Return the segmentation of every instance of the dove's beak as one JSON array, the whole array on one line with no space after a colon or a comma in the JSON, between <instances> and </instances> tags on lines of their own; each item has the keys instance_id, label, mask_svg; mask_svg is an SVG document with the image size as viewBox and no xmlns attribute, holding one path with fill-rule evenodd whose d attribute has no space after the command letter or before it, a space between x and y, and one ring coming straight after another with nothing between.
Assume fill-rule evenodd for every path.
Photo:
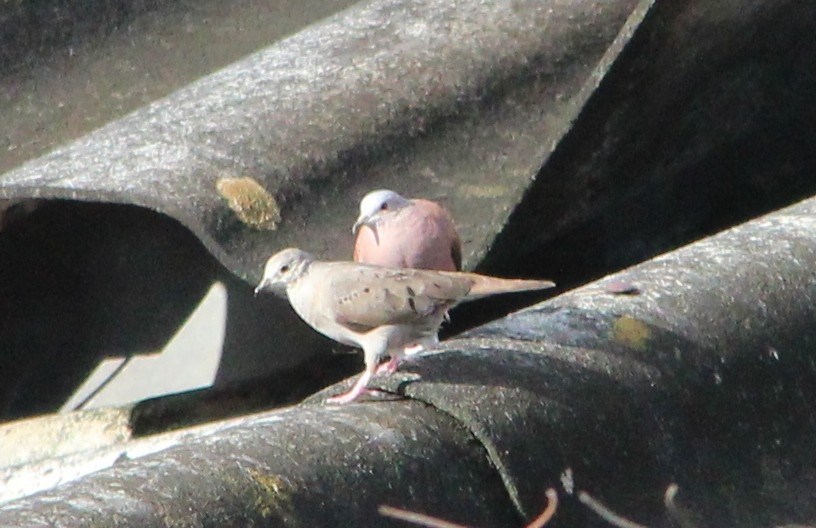
<instances>
[{"instance_id":1,"label":"dove's beak","mask_svg":"<svg viewBox=\"0 0 816 528\"><path fill-rule=\"evenodd\" d=\"M263 292L269 289L270 285L269 281L267 278L263 278L259 284L258 284L254 290L254 295L257 297L259 293Z\"/></svg>"},{"instance_id":2,"label":"dove's beak","mask_svg":"<svg viewBox=\"0 0 816 528\"><path fill-rule=\"evenodd\" d=\"M371 217L372 216L361 215L354 224L352 228L352 234L356 237L358 233L362 226L366 226L370 228L374 235L376 243L379 244L379 239L378 235L376 219Z\"/></svg>"},{"instance_id":3,"label":"dove's beak","mask_svg":"<svg viewBox=\"0 0 816 528\"><path fill-rule=\"evenodd\" d=\"M259 293L269 293L279 297L287 297L287 288L286 284L275 277L264 277L254 290L255 297L257 297Z\"/></svg>"},{"instance_id":4,"label":"dove's beak","mask_svg":"<svg viewBox=\"0 0 816 528\"><path fill-rule=\"evenodd\" d=\"M355 222L352 227L352 233L355 237L359 230L363 225L367 225L370 221L370 217L365 215L360 215Z\"/></svg>"}]
</instances>

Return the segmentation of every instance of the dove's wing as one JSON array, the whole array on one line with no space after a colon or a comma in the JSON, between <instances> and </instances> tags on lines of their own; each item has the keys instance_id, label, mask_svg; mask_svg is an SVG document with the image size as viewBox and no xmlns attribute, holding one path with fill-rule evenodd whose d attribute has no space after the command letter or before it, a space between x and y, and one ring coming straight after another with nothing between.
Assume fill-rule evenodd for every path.
<instances>
[{"instance_id":1,"label":"dove's wing","mask_svg":"<svg viewBox=\"0 0 816 528\"><path fill-rule=\"evenodd\" d=\"M309 273L319 274L327 283L328 296L336 322L358 332L364 332L383 325L403 324L419 326L430 325L436 328L445 312L467 295L472 285L472 279L431 271L407 269L391 269L344 262L327 263L315 263Z\"/></svg>"}]
</instances>

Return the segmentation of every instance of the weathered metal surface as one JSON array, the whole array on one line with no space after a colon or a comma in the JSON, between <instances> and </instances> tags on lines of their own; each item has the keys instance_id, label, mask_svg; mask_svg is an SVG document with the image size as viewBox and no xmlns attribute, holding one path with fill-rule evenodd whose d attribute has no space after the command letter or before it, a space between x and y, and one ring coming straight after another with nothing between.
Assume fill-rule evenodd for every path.
<instances>
[{"instance_id":1,"label":"weathered metal surface","mask_svg":"<svg viewBox=\"0 0 816 528\"><path fill-rule=\"evenodd\" d=\"M356 0L199 0L192 2L173 0L100 0L90 5L82 0L0 1L0 123L0 174L26 161L45 154L188 84L353 4Z\"/></svg>"},{"instance_id":2,"label":"weathered metal surface","mask_svg":"<svg viewBox=\"0 0 816 528\"><path fill-rule=\"evenodd\" d=\"M357 198L372 185L397 185L408 194L447 194L470 242L472 267L551 148L563 139L484 264L485 269L554 277L561 268L576 282L604 266L614 266L813 189L811 133L814 4L803 2L669 2L556 4L554 14L492 6L454 26L424 3L397 16L370 3L289 40L0 179L3 197L53 196L134 203L165 212L184 223L233 271L249 278L270 250L292 242L337 257ZM488 326L405 369L423 375L419 384L409 374L380 382L444 410L463 424L456 439L478 437L517 509L527 517L541 506L541 494L568 464L580 485L640 520L660 523L659 495L670 480L678 480L690 506L714 524L766 525L814 518L808 484L816 473L808 456L813 437L814 228L812 201ZM178 307L225 274L239 323L232 325L233 351L249 350L233 367L252 372L263 361L322 346L290 317L266 332L254 331L289 311L258 305L247 287L207 258L191 236L185 243L176 223L154 214L150 235L138 234L144 244L171 245L133 260L88 238L66 263L55 239L39 257L15 263L24 278L31 262L39 272L15 283L14 319L5 319L14 339L16 360L35 349L83 358L80 348L39 347L71 335L82 315L100 311L118 276L90 273L96 285L86 291L70 272L82 270L161 269L163 277L124 275L130 304L151 294L145 335L96 320L85 332L93 343L159 343L185 311ZM202 472L232 478L240 438L254 454L284 465L267 445L252 444L261 424L249 424L229 437L207 437L150 459L133 462L0 510L0 521L22 526L39 518L161 524L161 504L206 515L223 525L277 509L249 510L255 483L207 481ZM343 506L303 489L304 502L316 525L338 512L365 521L386 492ZM251 177L271 193L273 210L256 210L256 200L225 194L223 182ZM344 439L335 432L294 439L318 459L332 461ZM52 333L21 332L15 321L35 327L25 308L70 314ZM445 510L413 488L410 507L467 523L458 510ZM355 406L350 436L386 415L374 404ZM32 374L16 372L3 391L20 392ZM278 231L249 228L236 209L263 220ZM474 27L509 29L496 40L475 38ZM339 472L309 481L341 490ZM368 41L397 51L396 60L374 47L355 54ZM73 288L84 299L79 311L62 293ZM112 487L118 495L95 514L95 496L108 497ZM42 376L64 375L64 365L54 363ZM388 488L393 473L384 472L377 493ZM382 458L389 470L401 471L397 459ZM626 43L625 53L607 75L606 70ZM566 505L565 522L582 511ZM497 513L470 521L487 526ZM168 300L156 285L180 294ZM477 45L447 46L445 38ZM166 268L154 254L172 255ZM423 424L439 419L423 409ZM155 308L176 306L170 317ZM532 54L539 37L548 45Z\"/></svg>"},{"instance_id":3,"label":"weathered metal surface","mask_svg":"<svg viewBox=\"0 0 816 528\"><path fill-rule=\"evenodd\" d=\"M815 519L811 483L816 471L810 452L816 433L816 365L812 352L816 343L816 197L806 201L660 257L472 331L446 344L444 351L424 354L389 378L374 378L378 387L422 402L364 402L340 408L305 404L283 412L256 416L233 428L187 441L160 454L124 463L106 471L0 508L0 524L34 526L40 518L67 525L94 522L97 526L161 525L168 519L180 526L250 522L271 526L343 524L376 525L381 522L373 512L382 502L481 526L508 525L511 503L527 519L542 507L544 488L557 485L568 467L578 489L587 490L621 512L651 526L668 526L660 495L671 481L679 483L681 504L711 526L764 526ZM559 523L586 526L586 513L564 493Z\"/></svg>"},{"instance_id":4,"label":"weathered metal surface","mask_svg":"<svg viewBox=\"0 0 816 528\"><path fill-rule=\"evenodd\" d=\"M816 4L807 0L698 0L682 2L656 1L632 40L600 83L569 132L557 146L478 269L500 273L553 275L561 285L585 283L587 277L600 276L799 200L816 193L816 137L810 131L816 112L816 46L811 36L816 20Z\"/></svg>"},{"instance_id":5,"label":"weathered metal surface","mask_svg":"<svg viewBox=\"0 0 816 528\"><path fill-rule=\"evenodd\" d=\"M479 445L451 419L419 403L399 402L386 406L370 406L362 413L355 407L340 409L302 407L277 413L251 417L241 424L195 439L185 439L174 448L136 460L123 459L110 469L56 490L6 505L0 513L0 524L24 527L46 523L65 526L372 526L392 525L377 514L377 507L384 503L445 514L475 526L511 526L515 515L505 499L501 482L492 470ZM37 507L37 503L53 500L48 512Z\"/></svg>"},{"instance_id":6,"label":"weathered metal surface","mask_svg":"<svg viewBox=\"0 0 816 528\"><path fill-rule=\"evenodd\" d=\"M324 387L328 381L341 380L343 371L350 374L358 369L356 358L345 354L332 363L333 372L320 375L307 366L301 365L293 369L282 369L260 382L238 383L207 390L193 391L145 400L133 405L121 405L114 408L76 411L42 416L0 424L0 504L39 492L115 465L124 457L136 458L174 446L185 439L202 436L245 422L251 418L224 418L268 410L271 404L284 405L299 401Z\"/></svg>"},{"instance_id":7,"label":"weathered metal surface","mask_svg":"<svg viewBox=\"0 0 816 528\"><path fill-rule=\"evenodd\" d=\"M282 246L296 243L329 257L347 257L351 241L348 229L358 197L372 186L395 186L407 194L443 197L454 212L464 233L471 268L493 246L479 269L502 274L546 276L567 287L814 190L810 126L816 57L810 37L816 6L802 2L628 2L524 4L429 3L403 10L399 1L360 6L240 62L78 142L0 178L0 196L55 196L143 204L183 222L229 269L245 278L256 275L265 256ZM136 246L127 256L124 243L93 238L66 228L45 243L56 254L89 252L100 266L73 266L75 290L55 295L32 270L54 277L65 271L59 266L21 264L3 269L16 285L6 299L24 325L8 320L2 340L20 344L6 360L17 362L2 389L10 416L55 408L102 354L127 355L155 350L194 307L195 295L217 280L226 283L230 302L225 349L217 383L228 383L300 363L328 347L279 303L252 300L248 289L201 255L177 259L172 244L198 246L165 237L177 224L131 215L129 229L148 225L169 257L163 264L185 296L161 300L141 294L154 279L145 272L159 259ZM52 368L64 374L58 395L35 390L31 405L19 397L21 380L42 378ZM31 309L29 298L50 298L83 308L84 319ZM125 318L93 316L112 290L128 296ZM126 278L97 272L113 247L130 266ZM467 326L496 314L482 304L455 313L456 325ZM27 255L33 239L12 237L1 244L13 255ZM67 337L68 345L58 361L39 373L37 363ZM517 203L521 206L504 229L504 222ZM100 220L112 210L99 209Z\"/></svg>"},{"instance_id":8,"label":"weathered metal surface","mask_svg":"<svg viewBox=\"0 0 816 528\"><path fill-rule=\"evenodd\" d=\"M447 194L469 242L467 252L471 265L484 251L552 147L568 127L598 79L615 56L630 35L624 31L619 44L612 46L638 2L634 0L542 3L534 0L506 3L390 0L359 5L232 65L44 157L26 164L0 178L0 197L52 197L137 204L168 214L192 230L225 266L240 276L256 280L263 260L275 250L296 243L327 257L347 257L355 204L369 186L397 185L407 194ZM252 179L273 196L264 215L282 219L270 229L243 222L219 190L219 182L233 178ZM647 8L640 5L633 24ZM478 218L464 212L477 208Z\"/></svg>"},{"instance_id":9,"label":"weathered metal surface","mask_svg":"<svg viewBox=\"0 0 816 528\"><path fill-rule=\"evenodd\" d=\"M700 0L688 2L656 1L628 45L602 80L570 129L552 153L477 269L492 274L553 278L565 290L786 205L816 193L816 137L809 132L816 117L816 51L811 34L816 21L816 4L803 0L763 1L724 1ZM454 314L453 333L525 306L510 300L463 307Z\"/></svg>"},{"instance_id":10,"label":"weathered metal surface","mask_svg":"<svg viewBox=\"0 0 816 528\"><path fill-rule=\"evenodd\" d=\"M290 367L329 349L326 342L297 320L283 303L267 299L252 300L251 289L230 275L256 279L265 257L285 245L298 244L329 258L347 258L351 248L350 228L360 196L372 186L395 186L408 195L446 196L466 238L471 265L482 255L545 158L626 42L650 3L633 0L543 3L536 1L505 3L388 0L357 6L230 66L50 154L0 176L0 198L54 198L139 205L164 214L151 217L136 208L51 203L36 210L29 220L0 233L0 252L4 252L0 283L9 286L0 308L6 319L0 322L0 339L15 346L3 356L0 416L17 416L58 408L102 357L138 354L160 350L214 281L226 284L229 307L224 350L216 384L223 385ZM184 238L177 221L196 235ZM202 243L219 262L201 252ZM49 385L59 371L59 385Z\"/></svg>"},{"instance_id":11,"label":"weathered metal surface","mask_svg":"<svg viewBox=\"0 0 816 528\"><path fill-rule=\"evenodd\" d=\"M0 469L36 462L44 459L61 457L85 450L91 450L114 443L126 441L131 435L130 409L124 408L111 409L109 408L77 413L67 416L59 416L51 415L0 425Z\"/></svg>"},{"instance_id":12,"label":"weathered metal surface","mask_svg":"<svg viewBox=\"0 0 816 528\"><path fill-rule=\"evenodd\" d=\"M251 287L221 267L186 229L169 218L133 206L55 202L44 205L16 229L0 234L0 333L3 345L0 361L0 417L5 418L58 410L100 361L108 357L125 357L161 351L216 280L227 288L227 325L216 385L222 386L301 364L310 352L326 349L326 342L299 322L294 314L275 300L254 298ZM189 361L195 361L198 348L189 342ZM166 375L175 379L175 373L168 369Z\"/></svg>"},{"instance_id":13,"label":"weathered metal surface","mask_svg":"<svg viewBox=\"0 0 816 528\"><path fill-rule=\"evenodd\" d=\"M426 402L463 421L483 443L516 502L528 516L536 511L542 483L555 484L564 468L571 467L578 485L612 501L618 511L631 511L657 522L663 510L660 495L671 480L679 483L684 505L706 520L704 526L764 526L793 521L812 521L816 516L812 486L816 466L808 455L816 438L816 358L816 197L645 263L470 332L447 345L448 351L425 358L407 373L385 382L383 386ZM637 294L618 294L620 283L634 286Z\"/></svg>"},{"instance_id":14,"label":"weathered metal surface","mask_svg":"<svg viewBox=\"0 0 816 528\"><path fill-rule=\"evenodd\" d=\"M97 31L108 31L126 22L134 16L170 2L163 0L138 0L130 2L123 2L119 0L103 0L95 4L95 9L88 9L85 2L74 0L43 0L35 2L14 1L4 2L0 6L0 73L23 66L29 66L56 48L78 43Z\"/></svg>"}]
</instances>

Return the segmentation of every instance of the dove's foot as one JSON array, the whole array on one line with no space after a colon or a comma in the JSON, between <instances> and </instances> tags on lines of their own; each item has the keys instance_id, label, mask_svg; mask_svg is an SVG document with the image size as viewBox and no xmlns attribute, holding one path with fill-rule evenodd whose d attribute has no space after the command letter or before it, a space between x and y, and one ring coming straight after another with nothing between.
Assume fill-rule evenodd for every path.
<instances>
[{"instance_id":1,"label":"dove's foot","mask_svg":"<svg viewBox=\"0 0 816 528\"><path fill-rule=\"evenodd\" d=\"M413 355L418 353L424 350L426 348L421 344L416 344L405 347L403 351L406 355Z\"/></svg>"},{"instance_id":2,"label":"dove's foot","mask_svg":"<svg viewBox=\"0 0 816 528\"><path fill-rule=\"evenodd\" d=\"M363 388L362 390L357 390L353 389L347 392L337 396L327 398L325 401L328 404L333 404L340 405L350 403L356 400L362 396L374 394L378 391Z\"/></svg>"},{"instance_id":3,"label":"dove's foot","mask_svg":"<svg viewBox=\"0 0 816 528\"><path fill-rule=\"evenodd\" d=\"M411 360L413 356L426 349L424 345L419 343L407 346L403 349L402 354L398 354L390 358L389 361L382 363L376 368L375 373L380 374L390 375L394 373L402 363L406 362Z\"/></svg>"},{"instance_id":4,"label":"dove's foot","mask_svg":"<svg viewBox=\"0 0 816 528\"><path fill-rule=\"evenodd\" d=\"M371 393L367 386L373 372L367 368L349 391L338 396L327 398L326 403L333 404L346 404L354 401L362 395Z\"/></svg>"},{"instance_id":5,"label":"dove's foot","mask_svg":"<svg viewBox=\"0 0 816 528\"><path fill-rule=\"evenodd\" d=\"M394 373L402 362L398 355L390 358L387 362L380 364L377 368L375 372L377 374L381 374L390 375Z\"/></svg>"}]
</instances>

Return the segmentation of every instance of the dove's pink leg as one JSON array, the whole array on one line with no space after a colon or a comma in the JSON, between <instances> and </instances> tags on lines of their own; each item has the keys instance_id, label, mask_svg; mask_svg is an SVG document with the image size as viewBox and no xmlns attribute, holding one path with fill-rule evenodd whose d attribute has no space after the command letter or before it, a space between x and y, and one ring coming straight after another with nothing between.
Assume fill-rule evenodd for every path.
<instances>
[{"instance_id":1,"label":"dove's pink leg","mask_svg":"<svg viewBox=\"0 0 816 528\"><path fill-rule=\"evenodd\" d=\"M383 363L378 366L375 372L377 374L381 374L390 375L394 373L403 362L407 360L406 355L413 355L425 349L423 345L419 343L407 346L399 353L393 353L388 361Z\"/></svg>"},{"instance_id":2,"label":"dove's pink leg","mask_svg":"<svg viewBox=\"0 0 816 528\"><path fill-rule=\"evenodd\" d=\"M379 365L376 370L376 374L384 374L389 375L394 373L402 363L410 359L408 356L416 354L428 348L432 348L439 344L438 337L435 335L418 342L404 347L401 353L393 353L389 361Z\"/></svg>"},{"instance_id":3,"label":"dove's pink leg","mask_svg":"<svg viewBox=\"0 0 816 528\"><path fill-rule=\"evenodd\" d=\"M367 388L368 384L375 372L380 359L386 352L388 345L389 329L385 327L384 326L365 335L366 340L360 344L363 346L365 369L360 377L355 383L353 387L346 393L327 399L327 403L342 404L353 402L363 394L371 392Z\"/></svg>"},{"instance_id":4,"label":"dove's pink leg","mask_svg":"<svg viewBox=\"0 0 816 528\"><path fill-rule=\"evenodd\" d=\"M370 392L366 387L372 376L372 372L367 368L366 369L351 389L347 392L337 396L331 397L326 400L327 403L336 404L344 404L352 402L362 395Z\"/></svg>"},{"instance_id":5,"label":"dove's pink leg","mask_svg":"<svg viewBox=\"0 0 816 528\"><path fill-rule=\"evenodd\" d=\"M377 374L384 374L389 375L394 373L397 369L399 365L402 361L401 356L397 355L393 355L388 361L383 363L378 366L375 372Z\"/></svg>"}]
</instances>

